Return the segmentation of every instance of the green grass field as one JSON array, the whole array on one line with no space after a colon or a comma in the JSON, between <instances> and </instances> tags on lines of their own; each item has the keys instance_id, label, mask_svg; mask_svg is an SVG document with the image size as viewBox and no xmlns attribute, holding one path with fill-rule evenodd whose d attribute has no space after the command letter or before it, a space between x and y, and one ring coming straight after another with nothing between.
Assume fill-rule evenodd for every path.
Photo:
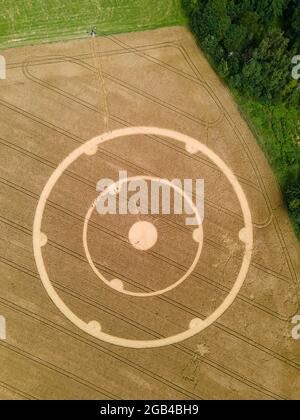
<instances>
[{"instance_id":1,"label":"green grass field","mask_svg":"<svg viewBox=\"0 0 300 420\"><path fill-rule=\"evenodd\" d=\"M95 25L99 34L109 34L142 30L185 23L185 18L181 9L180 0L0 0L0 47L3 48L39 42L44 42L83 37Z\"/></svg>"}]
</instances>

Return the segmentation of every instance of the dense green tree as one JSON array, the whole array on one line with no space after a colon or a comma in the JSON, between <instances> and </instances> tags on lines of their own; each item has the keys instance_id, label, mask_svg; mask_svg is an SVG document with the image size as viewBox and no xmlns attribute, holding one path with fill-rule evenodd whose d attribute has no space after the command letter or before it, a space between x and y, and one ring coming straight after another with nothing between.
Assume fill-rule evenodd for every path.
<instances>
[{"instance_id":1,"label":"dense green tree","mask_svg":"<svg viewBox=\"0 0 300 420\"><path fill-rule=\"evenodd\" d=\"M201 43L202 48L212 57L213 57L216 63L220 63L221 61L225 56L225 51L220 44L216 38L217 37L211 36L213 35L208 35Z\"/></svg>"},{"instance_id":2,"label":"dense green tree","mask_svg":"<svg viewBox=\"0 0 300 420\"><path fill-rule=\"evenodd\" d=\"M284 37L283 33L278 30L269 33L261 42L258 48L254 50L253 57L261 66L263 77L261 80L261 95L263 99L270 102L279 98L282 93L282 91L291 79L290 57L287 52L287 48L289 43L289 39ZM252 91L252 96L257 97L256 92Z\"/></svg>"},{"instance_id":3,"label":"dense green tree","mask_svg":"<svg viewBox=\"0 0 300 420\"><path fill-rule=\"evenodd\" d=\"M229 54L233 54L238 55L249 45L251 41L252 36L251 32L249 35L248 29L245 26L237 24L231 24L227 32L223 43L225 47Z\"/></svg>"},{"instance_id":4,"label":"dense green tree","mask_svg":"<svg viewBox=\"0 0 300 420\"><path fill-rule=\"evenodd\" d=\"M183 7L189 15L192 15L200 10L204 3L198 0L182 0L182 3Z\"/></svg>"},{"instance_id":5,"label":"dense green tree","mask_svg":"<svg viewBox=\"0 0 300 420\"><path fill-rule=\"evenodd\" d=\"M219 40L223 39L229 27L231 22L229 17L227 13L227 0L211 0L207 1L205 5L201 11L200 23L200 34L205 37L209 35L213 35L215 37Z\"/></svg>"},{"instance_id":6,"label":"dense green tree","mask_svg":"<svg viewBox=\"0 0 300 420\"><path fill-rule=\"evenodd\" d=\"M281 17L283 15L284 9L288 2L285 0L254 0L253 2L256 10L264 21L267 21L272 20L275 18Z\"/></svg>"},{"instance_id":7,"label":"dense green tree","mask_svg":"<svg viewBox=\"0 0 300 420\"><path fill-rule=\"evenodd\" d=\"M300 177L297 182L290 184L287 188L286 193L286 197L289 209L291 212L296 213L300 215Z\"/></svg>"},{"instance_id":8,"label":"dense green tree","mask_svg":"<svg viewBox=\"0 0 300 420\"><path fill-rule=\"evenodd\" d=\"M253 47L257 45L261 40L265 32L265 28L261 21L259 14L255 11L250 10L246 10L240 17L240 24L247 28L249 36L252 39L253 43L252 42Z\"/></svg>"},{"instance_id":9,"label":"dense green tree","mask_svg":"<svg viewBox=\"0 0 300 420\"><path fill-rule=\"evenodd\" d=\"M219 73L222 78L226 79L228 77L229 73L229 67L227 61L223 58L220 62L218 66Z\"/></svg>"},{"instance_id":10,"label":"dense green tree","mask_svg":"<svg viewBox=\"0 0 300 420\"><path fill-rule=\"evenodd\" d=\"M294 12L292 16L291 26L292 38L293 44L295 44L295 48L299 48L300 46L300 2L297 7L296 5Z\"/></svg>"},{"instance_id":11,"label":"dense green tree","mask_svg":"<svg viewBox=\"0 0 300 420\"><path fill-rule=\"evenodd\" d=\"M242 83L245 90L251 93L255 97L259 97L262 95L264 74L263 76L263 68L259 61L253 58L249 62L244 65L242 72L243 81Z\"/></svg>"}]
</instances>

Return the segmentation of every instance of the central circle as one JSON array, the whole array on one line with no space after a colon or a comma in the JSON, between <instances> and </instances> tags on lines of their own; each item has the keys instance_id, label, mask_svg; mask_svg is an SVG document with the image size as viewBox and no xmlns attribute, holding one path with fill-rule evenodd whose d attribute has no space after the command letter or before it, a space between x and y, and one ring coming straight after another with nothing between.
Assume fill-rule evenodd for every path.
<instances>
[{"instance_id":1,"label":"central circle","mask_svg":"<svg viewBox=\"0 0 300 420\"><path fill-rule=\"evenodd\" d=\"M152 248L156 244L158 237L158 233L156 227L152 223L144 221L139 221L134 224L131 228L129 232L129 241L134 248L141 251L146 251Z\"/></svg>"}]
</instances>

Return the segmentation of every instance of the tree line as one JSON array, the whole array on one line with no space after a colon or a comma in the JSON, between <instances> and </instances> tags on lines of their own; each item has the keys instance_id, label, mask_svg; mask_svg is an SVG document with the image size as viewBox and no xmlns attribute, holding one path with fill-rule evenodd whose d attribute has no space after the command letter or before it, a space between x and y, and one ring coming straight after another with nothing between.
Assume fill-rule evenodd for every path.
<instances>
[{"instance_id":1,"label":"tree line","mask_svg":"<svg viewBox=\"0 0 300 420\"><path fill-rule=\"evenodd\" d=\"M210 58L218 73L229 85L260 134L260 141L276 173L293 220L300 236L300 95L300 82L292 78L292 58L300 53L300 0L182 0L183 7L189 19L190 25L202 48Z\"/></svg>"}]
</instances>

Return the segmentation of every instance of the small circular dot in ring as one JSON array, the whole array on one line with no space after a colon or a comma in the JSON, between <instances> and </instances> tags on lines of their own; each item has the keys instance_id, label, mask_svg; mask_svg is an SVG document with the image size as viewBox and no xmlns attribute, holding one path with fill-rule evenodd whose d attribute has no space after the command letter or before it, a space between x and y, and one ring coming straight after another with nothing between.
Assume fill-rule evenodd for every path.
<instances>
[{"instance_id":1,"label":"small circular dot in ring","mask_svg":"<svg viewBox=\"0 0 300 420\"><path fill-rule=\"evenodd\" d=\"M253 249L253 228L251 212L246 196L236 177L231 170L219 156L206 146L190 136L171 130L154 127L130 127L109 132L94 138L73 151L66 159L62 161L50 177L43 190L38 203L35 215L33 229L33 245L35 261L43 284L49 296L61 312L74 324L80 329L94 337L114 345L132 348L156 348L179 343L199 333L211 325L222 316L235 300L244 283L250 266ZM97 321L91 321L87 323L74 314L57 293L50 280L43 259L42 248L47 245L47 236L42 230L42 224L44 211L51 192L66 169L83 154L91 155L96 152L99 145L111 140L135 135L155 135L178 141L184 144L188 153L202 153L206 156L221 169L233 188L239 200L244 220L244 227L240 233L239 238L245 245L244 255L239 273L234 285L220 306L204 320L198 319L192 320L187 330L183 332L169 337L152 340L132 340L113 336L102 331L101 324Z\"/></svg>"},{"instance_id":2,"label":"small circular dot in ring","mask_svg":"<svg viewBox=\"0 0 300 420\"><path fill-rule=\"evenodd\" d=\"M97 199L89 209L85 217L83 232L83 245L87 259L92 269L97 276L99 278L110 287L126 295L138 297L151 297L160 295L169 292L184 282L192 273L198 264L201 254L203 243L203 229L201 217L199 211L190 198L183 190L168 180L149 176L139 176L135 177L124 178L113 184L102 192L101 196L107 195L112 189L119 191L122 185L127 182L143 180L148 181L152 181L168 185L172 188L184 198L196 216L198 224L198 228L193 231L193 240L198 243L197 252L192 264L184 275L175 283L161 290L147 293L137 292L133 292L125 290L122 280L116 279L109 281L103 275L96 267L90 254L87 239L88 223L96 207Z\"/></svg>"}]
</instances>

